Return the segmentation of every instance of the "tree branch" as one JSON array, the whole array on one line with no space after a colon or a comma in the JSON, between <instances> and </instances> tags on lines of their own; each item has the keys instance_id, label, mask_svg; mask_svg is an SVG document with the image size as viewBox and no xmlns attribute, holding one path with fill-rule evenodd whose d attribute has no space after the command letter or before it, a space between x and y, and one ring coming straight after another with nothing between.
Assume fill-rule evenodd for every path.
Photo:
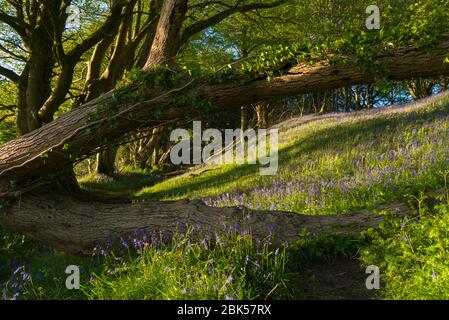
<instances>
[{"instance_id":1,"label":"tree branch","mask_svg":"<svg viewBox=\"0 0 449 320\"><path fill-rule=\"evenodd\" d=\"M121 17L122 8L128 4L128 0L118 0L117 3L112 6L111 11L103 25L81 43L67 53L67 56L74 60L78 60L82 55L84 53L95 45L105 37L109 32L109 30L113 28L116 23L120 23Z\"/></svg>"},{"instance_id":2,"label":"tree branch","mask_svg":"<svg viewBox=\"0 0 449 320\"><path fill-rule=\"evenodd\" d=\"M0 50L4 52L9 55L12 59L20 61L26 62L26 58L17 54L0 44Z\"/></svg>"},{"instance_id":3,"label":"tree branch","mask_svg":"<svg viewBox=\"0 0 449 320\"><path fill-rule=\"evenodd\" d=\"M71 50L66 54L63 53L62 43L59 52L58 57L61 63L61 73L59 76L55 89L52 94L47 100L39 111L39 119L44 123L50 122L53 118L54 114L63 102L69 89L73 79L74 71L76 64L84 53L103 39L110 34L111 30L115 30L116 26L121 23L121 16L122 8L131 2L124 0L118 0L116 4L111 8L111 12L101 27L81 43ZM131 0L132 2L136 0Z\"/></svg>"},{"instance_id":4,"label":"tree branch","mask_svg":"<svg viewBox=\"0 0 449 320\"><path fill-rule=\"evenodd\" d=\"M20 77L20 76L13 71L4 67L3 68L0 64L0 75L1 75L7 78L13 82L16 83L19 81Z\"/></svg>"},{"instance_id":5,"label":"tree branch","mask_svg":"<svg viewBox=\"0 0 449 320\"><path fill-rule=\"evenodd\" d=\"M187 42L189 38L207 28L219 23L228 17L236 13L243 13L254 10L259 9L264 9L273 8L283 4L287 1L285 0L280 0L272 3L261 4L255 3L245 5L241 6L234 6L219 13L207 19L200 21L185 28L180 40L179 47L180 47Z\"/></svg>"},{"instance_id":6,"label":"tree branch","mask_svg":"<svg viewBox=\"0 0 449 320\"><path fill-rule=\"evenodd\" d=\"M29 25L22 21L19 21L17 17L15 17L11 16L0 10L0 22L6 23L8 25L12 28L19 34L22 39L28 39L27 30L29 30Z\"/></svg>"}]
</instances>

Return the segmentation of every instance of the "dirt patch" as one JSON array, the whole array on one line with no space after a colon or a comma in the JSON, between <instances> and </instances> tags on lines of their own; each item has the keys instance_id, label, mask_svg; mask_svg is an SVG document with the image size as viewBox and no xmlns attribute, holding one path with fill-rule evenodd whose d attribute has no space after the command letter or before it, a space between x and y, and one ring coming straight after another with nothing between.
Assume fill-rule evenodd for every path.
<instances>
[{"instance_id":1,"label":"dirt patch","mask_svg":"<svg viewBox=\"0 0 449 320\"><path fill-rule=\"evenodd\" d=\"M298 277L299 299L351 300L360 300L375 299L375 291L366 289L365 284L367 276L357 260L339 259L328 263L316 263L303 272Z\"/></svg>"}]
</instances>

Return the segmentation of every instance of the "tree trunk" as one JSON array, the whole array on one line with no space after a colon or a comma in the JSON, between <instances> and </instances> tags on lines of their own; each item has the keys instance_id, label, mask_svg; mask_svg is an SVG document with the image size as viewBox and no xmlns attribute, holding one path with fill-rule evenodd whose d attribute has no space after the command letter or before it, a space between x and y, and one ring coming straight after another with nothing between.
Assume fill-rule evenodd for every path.
<instances>
[{"instance_id":1,"label":"tree trunk","mask_svg":"<svg viewBox=\"0 0 449 320\"><path fill-rule=\"evenodd\" d=\"M425 98L431 95L433 91L433 89L435 85L435 81L428 79L413 79L415 80L406 81L406 87L412 97L415 101L418 100Z\"/></svg>"},{"instance_id":2,"label":"tree trunk","mask_svg":"<svg viewBox=\"0 0 449 320\"><path fill-rule=\"evenodd\" d=\"M179 33L186 13L188 8L187 5L188 0L166 0L163 4L158 25L149 56L143 70L150 70L153 65L161 65L166 64L173 66L174 62L174 58L179 48L180 34Z\"/></svg>"},{"instance_id":3,"label":"tree trunk","mask_svg":"<svg viewBox=\"0 0 449 320\"><path fill-rule=\"evenodd\" d=\"M241 121L240 128L242 131L243 132L247 130L248 128L248 122L247 107L245 106L241 106L240 111L240 119Z\"/></svg>"},{"instance_id":4,"label":"tree trunk","mask_svg":"<svg viewBox=\"0 0 449 320\"><path fill-rule=\"evenodd\" d=\"M351 87L346 87L344 88L343 88L344 106L344 110L345 112L349 112L351 110L352 94Z\"/></svg>"},{"instance_id":5,"label":"tree trunk","mask_svg":"<svg viewBox=\"0 0 449 320\"><path fill-rule=\"evenodd\" d=\"M144 68L150 69L152 65L161 64L166 63L173 66L174 57L176 53L179 33L187 8L187 0L172 0L164 2L148 60ZM132 50L133 43L126 44L129 32L133 26L132 12L137 0L132 0L124 9L124 19L120 27L119 33L114 51L106 69L100 79L92 84L93 94L88 95L89 99L95 98L101 94L113 89L118 80L122 77L126 67L127 56L129 56L129 51ZM115 159L118 148L110 147L103 151L98 153L97 158L97 173L107 175L112 177L115 171Z\"/></svg>"},{"instance_id":6,"label":"tree trunk","mask_svg":"<svg viewBox=\"0 0 449 320\"><path fill-rule=\"evenodd\" d=\"M449 86L449 77L442 77L442 79L440 83L441 88L440 92L442 92L448 90Z\"/></svg>"},{"instance_id":7,"label":"tree trunk","mask_svg":"<svg viewBox=\"0 0 449 320\"><path fill-rule=\"evenodd\" d=\"M365 96L367 108L370 109L372 109L374 107L373 102L373 86L371 84L367 84L369 85L366 85L366 96Z\"/></svg>"},{"instance_id":8,"label":"tree trunk","mask_svg":"<svg viewBox=\"0 0 449 320\"><path fill-rule=\"evenodd\" d=\"M152 23L150 29L147 33L140 48L137 59L136 67L142 69L145 65L149 57L152 45L156 31L157 27L157 23ZM147 21L151 22L152 21L156 21L160 11L160 1L150 0L150 10Z\"/></svg>"},{"instance_id":9,"label":"tree trunk","mask_svg":"<svg viewBox=\"0 0 449 320\"><path fill-rule=\"evenodd\" d=\"M356 110L360 110L361 108L361 88L358 84L356 87L355 85L355 91L354 95L355 103L355 108Z\"/></svg>"},{"instance_id":10,"label":"tree trunk","mask_svg":"<svg viewBox=\"0 0 449 320\"><path fill-rule=\"evenodd\" d=\"M105 175L111 177L113 177L115 172L115 162L116 154L118 150L118 147L113 146L109 146L104 149L97 154L97 160L96 173L99 174Z\"/></svg>"},{"instance_id":11,"label":"tree trunk","mask_svg":"<svg viewBox=\"0 0 449 320\"><path fill-rule=\"evenodd\" d=\"M253 236L263 239L272 234L272 241L276 244L297 239L301 231L305 228L312 233L328 232L332 233L349 234L359 232L368 228L376 228L385 217L364 211L346 215L322 216L301 215L296 213L269 211L255 211L242 208L218 208L205 206L200 200L184 201L124 203L107 203L83 201L72 197L47 192L30 194L14 204L7 214L0 214L0 224L6 228L24 233L32 239L45 243L63 251L78 254L91 254L93 248L104 243L113 234L125 235L137 230L144 230L150 234L158 232L169 235L177 230L182 231L188 225L194 227L200 225L203 232L213 236L216 231L223 231L225 224L228 229L237 228L241 231L250 229ZM406 206L399 204L391 206L403 212L408 210Z\"/></svg>"},{"instance_id":12,"label":"tree trunk","mask_svg":"<svg viewBox=\"0 0 449 320\"><path fill-rule=\"evenodd\" d=\"M268 127L268 112L269 104L266 102L259 102L252 105L255 111L257 119L257 124L256 124L258 128L265 129Z\"/></svg>"}]
</instances>

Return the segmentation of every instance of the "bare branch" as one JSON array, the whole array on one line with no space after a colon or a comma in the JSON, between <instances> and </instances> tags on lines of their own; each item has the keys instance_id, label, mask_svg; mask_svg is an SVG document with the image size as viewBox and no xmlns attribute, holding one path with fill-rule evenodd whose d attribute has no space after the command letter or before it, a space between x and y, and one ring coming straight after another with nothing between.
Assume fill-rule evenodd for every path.
<instances>
[{"instance_id":1,"label":"bare branch","mask_svg":"<svg viewBox=\"0 0 449 320\"><path fill-rule=\"evenodd\" d=\"M117 22L120 22L122 8L128 4L128 1L124 0L119 0L116 4L112 6L111 11L109 15L103 25L87 38L67 53L67 56L73 59L77 60L85 52L91 48L95 45L105 37Z\"/></svg>"},{"instance_id":2,"label":"bare branch","mask_svg":"<svg viewBox=\"0 0 449 320\"><path fill-rule=\"evenodd\" d=\"M2 122L6 119L10 117L14 116L14 113L10 113L6 114L1 117L0 118L0 122Z\"/></svg>"},{"instance_id":3,"label":"bare branch","mask_svg":"<svg viewBox=\"0 0 449 320\"><path fill-rule=\"evenodd\" d=\"M258 9L264 9L273 8L284 4L287 0L280 0L270 3L262 4L254 3L241 6L237 6L239 2L234 6L204 20L198 22L187 27L182 34L179 46L183 45L187 42L189 38L207 28L219 23L228 17L236 13L243 13Z\"/></svg>"},{"instance_id":4,"label":"bare branch","mask_svg":"<svg viewBox=\"0 0 449 320\"><path fill-rule=\"evenodd\" d=\"M16 107L15 105L7 105L0 103L0 110L5 110L13 112L15 111Z\"/></svg>"},{"instance_id":5,"label":"bare branch","mask_svg":"<svg viewBox=\"0 0 449 320\"><path fill-rule=\"evenodd\" d=\"M22 39L28 39L27 30L30 26L23 21L19 21L18 17L11 16L4 12L4 11L0 10L0 22L2 22L8 25L17 32Z\"/></svg>"},{"instance_id":6,"label":"bare branch","mask_svg":"<svg viewBox=\"0 0 449 320\"><path fill-rule=\"evenodd\" d=\"M15 60L24 61L26 61L26 58L17 54L10 50L0 44L0 50L4 52L9 55L9 56Z\"/></svg>"},{"instance_id":7,"label":"bare branch","mask_svg":"<svg viewBox=\"0 0 449 320\"><path fill-rule=\"evenodd\" d=\"M16 83L19 81L20 77L20 76L13 71L4 67L0 65L0 75L1 75L7 78L13 82Z\"/></svg>"}]
</instances>

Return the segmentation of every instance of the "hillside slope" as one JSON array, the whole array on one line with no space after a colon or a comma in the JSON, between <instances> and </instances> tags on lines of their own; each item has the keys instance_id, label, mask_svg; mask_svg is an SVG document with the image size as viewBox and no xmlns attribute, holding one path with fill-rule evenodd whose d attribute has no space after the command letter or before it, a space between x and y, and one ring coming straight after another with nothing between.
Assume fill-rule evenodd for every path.
<instances>
[{"instance_id":1,"label":"hillside slope","mask_svg":"<svg viewBox=\"0 0 449 320\"><path fill-rule=\"evenodd\" d=\"M372 208L377 204L386 203L425 191L441 188L444 180L441 173L449 168L449 93L443 93L428 99L403 106L343 114L331 114L291 119L275 126L280 130L279 170L275 176L260 176L258 166L252 165L201 166L183 175L168 179L136 193L136 199L161 199L202 198L210 205L217 206L243 205L255 209L282 210L313 214L332 214L349 212L363 208Z\"/></svg>"}]
</instances>

